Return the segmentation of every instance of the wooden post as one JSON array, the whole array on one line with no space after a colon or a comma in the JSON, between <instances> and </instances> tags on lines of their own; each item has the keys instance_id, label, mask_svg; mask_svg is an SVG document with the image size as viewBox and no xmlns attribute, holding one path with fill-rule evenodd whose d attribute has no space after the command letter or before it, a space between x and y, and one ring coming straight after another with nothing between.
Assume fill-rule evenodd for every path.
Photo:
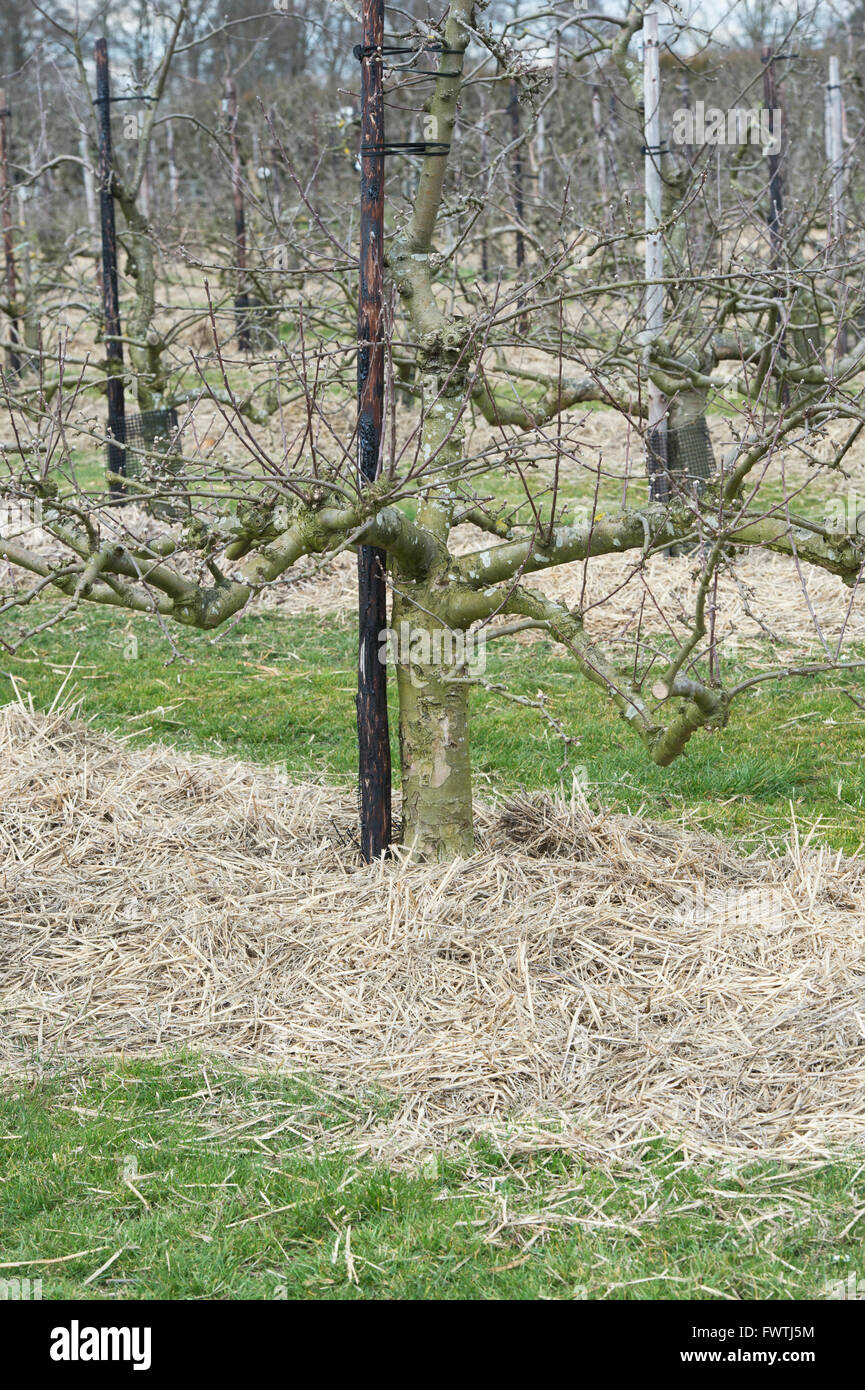
<instances>
[{"instance_id":1,"label":"wooden post","mask_svg":"<svg viewBox=\"0 0 865 1390\"><path fill-rule=\"evenodd\" d=\"M769 208L767 217L770 239L770 265L774 270L780 266L783 258L783 188L781 170L781 132L775 114L779 110L774 51L769 45L761 48L761 61L763 65L763 89L764 107L768 113L768 125L770 136L767 159L768 173ZM786 331L782 328L778 351L778 360L781 365L787 360ZM777 398L779 404L785 404L789 399L789 388L783 378L778 387Z\"/></svg>"},{"instance_id":2,"label":"wooden post","mask_svg":"<svg viewBox=\"0 0 865 1390\"><path fill-rule=\"evenodd\" d=\"M609 95L606 128L606 147L608 184L611 191L618 186L618 167L616 151L619 138L619 123L616 96L612 91Z\"/></svg>"},{"instance_id":3,"label":"wooden post","mask_svg":"<svg viewBox=\"0 0 865 1390\"><path fill-rule=\"evenodd\" d=\"M488 166L488 141L487 132L488 128L487 111L486 84L481 83L479 87L480 115L480 165L485 184L485 190L488 195L490 184L490 172ZM480 216L480 243L481 277L484 282L489 281L489 253L487 232L488 224L488 196L483 199L483 206Z\"/></svg>"},{"instance_id":4,"label":"wooden post","mask_svg":"<svg viewBox=\"0 0 865 1390\"><path fill-rule=\"evenodd\" d=\"M512 160L512 188L514 209L516 222L515 254L516 276L519 277L525 262L525 239L522 230L524 223L523 162L520 140L521 128L519 93L519 84L515 79L511 79L509 87L509 101L507 110L509 115L511 140L515 143ZM522 315L517 322L518 331L524 335L528 330L528 316ZM518 301L518 308L522 308L525 302L521 297Z\"/></svg>"},{"instance_id":5,"label":"wooden post","mask_svg":"<svg viewBox=\"0 0 865 1390\"><path fill-rule=\"evenodd\" d=\"M11 375L17 376L21 369L21 360L18 348L21 342L17 300L17 286L11 205L11 193L8 170L8 123L9 111L6 105L5 91L0 88L0 214L2 221L5 262L5 284L7 301L9 306L9 329L10 345L6 354L7 369Z\"/></svg>"},{"instance_id":6,"label":"wooden post","mask_svg":"<svg viewBox=\"0 0 865 1390\"><path fill-rule=\"evenodd\" d=\"M539 201L543 201L545 191L546 125L544 112L540 111L537 116L534 152L536 169L535 170L537 197Z\"/></svg>"},{"instance_id":7,"label":"wooden post","mask_svg":"<svg viewBox=\"0 0 865 1390\"><path fill-rule=\"evenodd\" d=\"M312 111L311 122L312 162L314 169L319 170L320 148L319 114L316 106ZM308 195L314 211L318 210L319 202L320 186L317 181L312 183Z\"/></svg>"},{"instance_id":8,"label":"wooden post","mask_svg":"<svg viewBox=\"0 0 865 1390\"><path fill-rule=\"evenodd\" d=\"M82 128L79 135L79 152L82 163L82 175L88 224L91 234L95 237L97 233L97 221L93 173L91 166L86 131Z\"/></svg>"},{"instance_id":9,"label":"wooden post","mask_svg":"<svg viewBox=\"0 0 865 1390\"><path fill-rule=\"evenodd\" d=\"M225 111L230 142L232 165L232 180L235 222L235 264L237 280L237 288L235 298L235 327L238 346L244 351L251 350L251 337L249 325L249 299L246 282L246 244L245 211L242 178L242 165L237 128L238 116L236 83L230 73L225 78Z\"/></svg>"},{"instance_id":10,"label":"wooden post","mask_svg":"<svg viewBox=\"0 0 865 1390\"><path fill-rule=\"evenodd\" d=\"M155 191L155 182L153 178L153 146L151 141L148 148L144 164L139 192L139 208L144 219L149 223L157 216L157 201Z\"/></svg>"},{"instance_id":11,"label":"wooden post","mask_svg":"<svg viewBox=\"0 0 865 1390\"><path fill-rule=\"evenodd\" d=\"M519 95L519 85L515 79L510 79L508 111L510 121L511 142L516 142L512 158L513 201L517 225L515 248L515 258L517 273L522 269L525 259L525 245L522 229L524 218L524 208L521 147L519 143L521 130Z\"/></svg>"},{"instance_id":12,"label":"wooden post","mask_svg":"<svg viewBox=\"0 0 865 1390\"><path fill-rule=\"evenodd\" d=\"M830 200L829 235L834 244L833 254L836 270L836 285L843 299L843 284L844 238L846 223L844 207L844 185L843 102L840 72L840 61L836 55L829 58L829 81L826 94L827 136L827 148L830 172ZM847 351L847 326L839 319L838 331L835 340L835 353L842 357Z\"/></svg>"},{"instance_id":13,"label":"wooden post","mask_svg":"<svg viewBox=\"0 0 865 1390\"><path fill-rule=\"evenodd\" d=\"M609 231L610 225L610 210L606 158L604 146L604 137L600 89L596 86L592 87L592 117L595 136L598 183L602 212L602 221Z\"/></svg>"},{"instance_id":14,"label":"wooden post","mask_svg":"<svg viewBox=\"0 0 865 1390\"><path fill-rule=\"evenodd\" d=\"M38 351L40 347L40 325L32 291L32 264L29 227L24 188L19 186L17 193L17 217L20 236L19 245L24 307L22 330L25 349ZM25 352L21 369L26 370L37 362L39 358L31 357L29 350Z\"/></svg>"},{"instance_id":15,"label":"wooden post","mask_svg":"<svg viewBox=\"0 0 865 1390\"><path fill-rule=\"evenodd\" d=\"M173 128L170 118L166 123L166 146L168 166L170 202L170 209L172 213L177 210L179 199L179 181L175 155Z\"/></svg>"},{"instance_id":16,"label":"wooden post","mask_svg":"<svg viewBox=\"0 0 865 1390\"><path fill-rule=\"evenodd\" d=\"M763 84L764 106L768 113L770 140L768 157L769 183L769 203L768 224L770 232L771 261L773 266L779 265L782 257L782 235L783 193L781 171L780 130L777 126L776 113L778 106L774 51L769 47L764 46L761 51L761 60L763 64Z\"/></svg>"},{"instance_id":17,"label":"wooden post","mask_svg":"<svg viewBox=\"0 0 865 1390\"><path fill-rule=\"evenodd\" d=\"M645 282L646 365L648 369L652 344L662 331L664 318L663 251L661 230L662 210L661 144L660 135L660 79L658 13L650 9L644 17L644 136L645 220ZM648 470L650 478L650 499L665 501L669 498L669 475L667 469L667 402L659 387L648 380Z\"/></svg>"},{"instance_id":18,"label":"wooden post","mask_svg":"<svg viewBox=\"0 0 865 1390\"><path fill-rule=\"evenodd\" d=\"M123 371L123 355L119 311L119 301L110 114L110 79L106 38L99 38L95 46L96 78L96 102L99 131L99 166L98 173L102 246L104 337L108 365L107 388L109 446L108 451L109 472L122 477L126 472L125 436L125 412ZM108 489L115 494L122 494L124 485L111 481Z\"/></svg>"},{"instance_id":19,"label":"wooden post","mask_svg":"<svg viewBox=\"0 0 865 1390\"><path fill-rule=\"evenodd\" d=\"M361 131L360 268L357 377L358 413L357 423L358 486L362 488L377 477L382 434L384 394L383 286L384 185L384 113L383 68L380 50L384 39L384 0L362 0L361 85ZM386 666L380 659L381 632L387 627L386 552L364 545L358 551L359 606L359 642L357 710L361 852L368 863L383 855L391 840L391 766L387 703Z\"/></svg>"},{"instance_id":20,"label":"wooden post","mask_svg":"<svg viewBox=\"0 0 865 1390\"><path fill-rule=\"evenodd\" d=\"M691 110L691 92L689 70L686 65L682 71L680 83L681 106L686 110ZM692 147L686 140L680 148L690 170L693 170L694 161Z\"/></svg>"},{"instance_id":21,"label":"wooden post","mask_svg":"<svg viewBox=\"0 0 865 1390\"><path fill-rule=\"evenodd\" d=\"M281 213L280 153L275 136L270 147L270 163L272 172L271 191L273 214L278 223ZM277 127L277 117L275 108L271 108L269 115L269 128L275 132Z\"/></svg>"}]
</instances>

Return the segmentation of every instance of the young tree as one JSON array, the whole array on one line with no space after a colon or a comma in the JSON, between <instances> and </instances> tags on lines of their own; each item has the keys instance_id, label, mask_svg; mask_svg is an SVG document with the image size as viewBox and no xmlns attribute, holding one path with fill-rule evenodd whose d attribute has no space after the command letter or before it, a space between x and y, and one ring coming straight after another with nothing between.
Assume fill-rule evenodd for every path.
<instances>
[{"instance_id":1,"label":"young tree","mask_svg":"<svg viewBox=\"0 0 865 1390\"><path fill-rule=\"evenodd\" d=\"M283 293L294 336L265 362L276 438L244 418L243 365L218 347L219 384L200 374L197 398L221 409L236 452L228 462L178 456L158 462L136 486L140 502L170 504L188 519L168 528L78 485L70 444L78 398L67 367L58 364L63 389L25 403L7 393L20 436L20 459L5 485L10 498L38 500L51 554L14 535L0 540L0 555L35 578L2 606L21 610L51 589L66 596L53 622L90 601L209 631L232 619L306 556L328 557L364 544L386 551L394 632L409 634L395 645L405 842L429 858L470 854L473 844L469 718L472 636L538 628L560 645L661 767L670 764L698 731L723 728L736 701L761 680L845 666L842 648L729 685L722 676L712 618L715 585L744 549L759 548L790 557L792 584L809 564L839 576L855 591L865 564L865 544L853 526L822 522L798 509L805 486L774 470L783 450L797 450L815 476L837 475L865 417L863 340L842 356L822 350L861 293L862 256L850 255L841 278L831 246L810 244L820 205L820 187L770 236L766 157L735 118L729 143L693 142L690 161L671 139L649 152L661 162L665 199L658 231L663 243L664 329L646 335L639 184L617 197L609 182L640 166L646 119L639 42L648 5L638 0L617 16L599 17L562 3L533 21L496 15L470 0L452 0L439 26L417 25L401 40L416 56L397 60L392 80L410 93L432 57L438 70L420 118L427 147L410 197L392 199L385 261L395 301L389 337L391 432L375 482L359 488L347 408L354 354L347 291L354 230L336 202L323 209L272 124L269 136L293 191L291 215L299 232ZM638 622L627 647L609 651L594 637L587 605L566 606L532 584L532 575L608 554L632 557L622 581L645 587L647 561L675 546L687 551L693 571L690 622L664 645L642 638ZM645 434L650 383L665 402L670 443L664 487L647 500L644 459L621 475L621 500L613 508L596 505L607 482L603 462L585 460L578 407L591 402L617 414L623 435ZM513 200L514 151L528 147L544 114L543 158L574 91L585 93L582 143L557 146L560 183L546 176L542 194ZM592 87L612 93L634 132L632 144L604 162L604 188L591 187L598 167ZM739 444L714 470L704 415L711 401L733 409ZM523 256L494 282L478 275L479 249L518 234ZM712 45L673 14L661 36L686 62ZM140 254L146 256L131 190L141 185L138 171L117 193ZM476 128L479 109L502 112L498 143ZM821 453L816 447L834 421L846 425L846 438ZM140 346L135 372L153 390L154 361ZM522 489L519 503L496 498L502 476ZM578 503L567 483L576 475L589 486L590 504ZM524 120L514 121L513 91L521 93ZM473 550L463 544L467 524L477 527ZM286 223L277 217L271 226L279 247ZM762 71L756 54L748 90Z\"/></svg>"}]
</instances>

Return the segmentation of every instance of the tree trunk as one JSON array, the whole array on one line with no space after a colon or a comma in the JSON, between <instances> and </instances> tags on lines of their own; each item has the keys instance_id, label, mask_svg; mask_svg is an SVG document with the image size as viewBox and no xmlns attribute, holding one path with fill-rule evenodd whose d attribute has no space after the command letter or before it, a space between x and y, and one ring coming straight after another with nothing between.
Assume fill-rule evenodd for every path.
<instances>
[{"instance_id":1,"label":"tree trunk","mask_svg":"<svg viewBox=\"0 0 865 1390\"><path fill-rule=\"evenodd\" d=\"M463 633L455 634L406 602L395 597L393 622L397 640L397 675L403 803L403 845L413 848L421 858L442 861L474 853L468 717L469 686L461 657Z\"/></svg>"}]
</instances>

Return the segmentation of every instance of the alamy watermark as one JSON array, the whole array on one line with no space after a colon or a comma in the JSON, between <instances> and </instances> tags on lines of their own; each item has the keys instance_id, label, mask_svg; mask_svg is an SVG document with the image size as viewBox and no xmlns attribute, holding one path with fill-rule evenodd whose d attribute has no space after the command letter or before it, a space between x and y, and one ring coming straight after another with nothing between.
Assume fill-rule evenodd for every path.
<instances>
[{"instance_id":1,"label":"alamy watermark","mask_svg":"<svg viewBox=\"0 0 865 1390\"><path fill-rule=\"evenodd\" d=\"M846 494L835 494L822 504L824 522L829 530L865 536L865 494L860 494L851 488Z\"/></svg>"},{"instance_id":2,"label":"alamy watermark","mask_svg":"<svg viewBox=\"0 0 865 1390\"><path fill-rule=\"evenodd\" d=\"M724 110L713 107L706 108L704 101L697 101L694 110L679 108L673 114L671 133L674 141L681 145L722 145L737 146L747 143L759 145L765 156L780 154L781 146L781 125L782 113L780 109L752 108L735 108Z\"/></svg>"},{"instance_id":3,"label":"alamy watermark","mask_svg":"<svg viewBox=\"0 0 865 1390\"><path fill-rule=\"evenodd\" d=\"M842 1301L865 1301L865 1278L855 1272L850 1272L846 1278L826 1282L824 1286L824 1294L827 1299Z\"/></svg>"},{"instance_id":4,"label":"alamy watermark","mask_svg":"<svg viewBox=\"0 0 865 1390\"><path fill-rule=\"evenodd\" d=\"M715 890L707 890L699 886L678 891L676 896L683 915L695 924L714 927L719 931L745 927L774 933L782 930L788 924L789 906L780 890L770 885L761 885L756 887Z\"/></svg>"},{"instance_id":5,"label":"alamy watermark","mask_svg":"<svg viewBox=\"0 0 865 1390\"><path fill-rule=\"evenodd\" d=\"M19 500L0 498L0 538L10 538L27 534L42 525L42 500Z\"/></svg>"},{"instance_id":6,"label":"alamy watermark","mask_svg":"<svg viewBox=\"0 0 865 1390\"><path fill-rule=\"evenodd\" d=\"M68 1326L57 1326L51 1331L50 1360L57 1362L130 1362L134 1371L150 1369L152 1361L152 1328L136 1326L83 1326L74 1318Z\"/></svg>"},{"instance_id":7,"label":"alamy watermark","mask_svg":"<svg viewBox=\"0 0 865 1390\"><path fill-rule=\"evenodd\" d=\"M486 633L484 628L477 632L467 632L446 628L414 626L404 619L396 629L388 627L379 632L379 660L382 664L391 663L406 667L409 671L412 684L419 688L426 682L416 674L416 668L441 668L447 671L456 670L470 679L483 675L486 670Z\"/></svg>"},{"instance_id":8,"label":"alamy watermark","mask_svg":"<svg viewBox=\"0 0 865 1390\"><path fill-rule=\"evenodd\" d=\"M41 1300L43 1296L41 1277L32 1280L28 1277L23 1278L0 1278L0 1301L22 1301Z\"/></svg>"}]
</instances>

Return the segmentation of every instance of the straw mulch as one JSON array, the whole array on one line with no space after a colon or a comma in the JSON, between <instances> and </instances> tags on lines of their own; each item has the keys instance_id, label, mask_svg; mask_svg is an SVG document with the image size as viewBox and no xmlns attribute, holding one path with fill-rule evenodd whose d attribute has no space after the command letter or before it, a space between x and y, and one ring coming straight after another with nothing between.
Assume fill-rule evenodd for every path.
<instances>
[{"instance_id":1,"label":"straw mulch","mask_svg":"<svg viewBox=\"0 0 865 1390\"><path fill-rule=\"evenodd\" d=\"M182 1045L228 1056L243 1065L279 1065L309 1072L340 1088L379 1084L401 1098L389 1141L404 1148L510 1124L603 1157L624 1153L640 1136L683 1136L692 1153L820 1155L865 1137L865 884L862 863L803 845L793 833L786 854L745 856L694 828L650 822L539 797L478 808L479 849L469 862L427 867L401 859L366 869L349 842L354 798L317 785L285 785L275 773L231 761L187 757L162 746L137 749L60 714L42 715L13 704L0 710L0 772L2 1059L12 1069L66 1055L153 1054Z\"/></svg>"}]
</instances>

